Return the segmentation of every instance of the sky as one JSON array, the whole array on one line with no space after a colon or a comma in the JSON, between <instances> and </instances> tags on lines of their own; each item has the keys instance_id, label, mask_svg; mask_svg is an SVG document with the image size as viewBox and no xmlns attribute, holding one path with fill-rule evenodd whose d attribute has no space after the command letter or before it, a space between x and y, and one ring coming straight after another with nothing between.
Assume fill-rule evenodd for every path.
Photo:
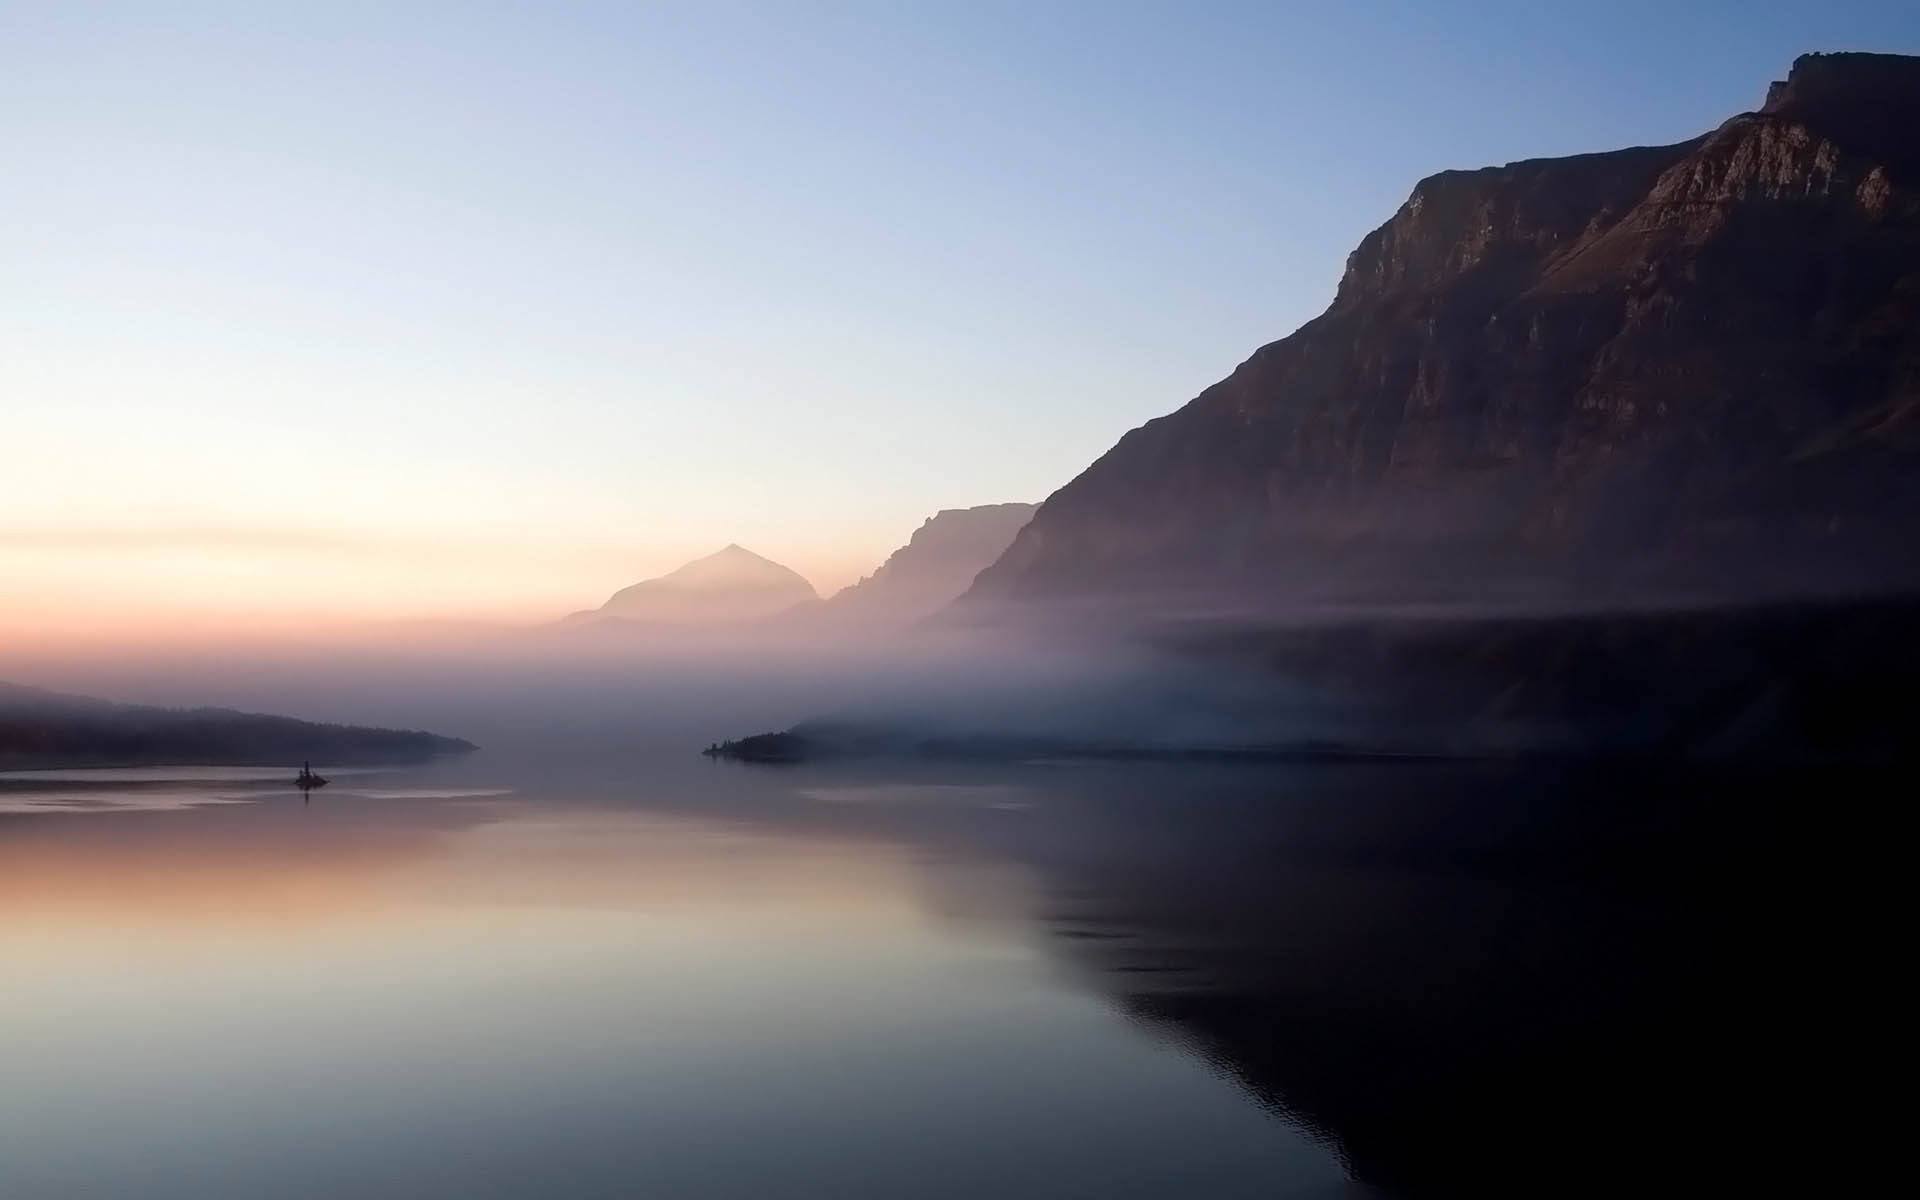
<instances>
[{"instance_id":1,"label":"sky","mask_svg":"<svg viewBox=\"0 0 1920 1200\"><path fill-rule=\"evenodd\" d=\"M1433 171L1690 137L1757 103L1798 52L1847 48L1920 53L1920 6L1909 3L996 3L202 3L0 3L0 436L0 628L6 636L384 619L540 620L599 603L615 589L735 541L800 570L825 593L856 579L940 508L1044 498L1141 421L1171 410L1328 304L1347 252Z\"/></svg>"}]
</instances>

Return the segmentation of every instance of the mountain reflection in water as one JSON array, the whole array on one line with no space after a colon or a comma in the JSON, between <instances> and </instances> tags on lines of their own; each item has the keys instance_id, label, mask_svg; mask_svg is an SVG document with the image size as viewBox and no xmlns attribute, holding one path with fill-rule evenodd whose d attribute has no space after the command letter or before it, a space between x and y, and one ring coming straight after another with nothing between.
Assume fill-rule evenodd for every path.
<instances>
[{"instance_id":1,"label":"mountain reflection in water","mask_svg":"<svg viewBox=\"0 0 1920 1200\"><path fill-rule=\"evenodd\" d=\"M1356 1180L1403 1195L1596 1194L1647 1186L1712 1191L1743 1181L1827 1191L1864 1165L1867 1131L1891 1122L1843 1081L1891 1043L1892 846L1840 814L1865 814L1899 787L1880 773L1578 766L1325 765L1275 770L1170 768L1055 772L1023 823L968 821L977 849L1031 865L1044 888L1035 910L1051 953L1143 1026L1172 1038L1240 1083L1276 1115L1333 1146Z\"/></svg>"},{"instance_id":2,"label":"mountain reflection in water","mask_svg":"<svg viewBox=\"0 0 1920 1200\"><path fill-rule=\"evenodd\" d=\"M1884 781L1868 778L1417 769L1301 772L1278 798L1264 784L1228 779L1192 795L1192 819L1168 819L1148 804L1131 833L1102 838L1097 852L1051 856L1053 947L1144 1024L1174 1033L1281 1113L1328 1138L1358 1178L1404 1194L1590 1194L1648 1187L1713 1191L1742 1180L1826 1191L1860 1166L1874 1107L1843 1081L1891 1044L1885 949L1893 873L1871 868L1870 836L1838 817L1888 795Z\"/></svg>"},{"instance_id":3,"label":"mountain reflection in water","mask_svg":"<svg viewBox=\"0 0 1920 1200\"><path fill-rule=\"evenodd\" d=\"M1589 1194L1634 1187L1715 1189L1746 1177L1835 1187L1875 1122L1837 1081L1879 1046L1885 1000L1867 976L1889 886L1835 814L1869 811L1886 782L1835 776L1332 765L1291 768L871 766L770 771L639 752L587 760L471 760L349 779L307 804L244 779L129 779L127 789L203 796L160 811L94 800L113 780L0 780L0 955L11 983L0 1001L0 1184L7 1195L279 1195L1026 1196Z\"/></svg>"}]
</instances>

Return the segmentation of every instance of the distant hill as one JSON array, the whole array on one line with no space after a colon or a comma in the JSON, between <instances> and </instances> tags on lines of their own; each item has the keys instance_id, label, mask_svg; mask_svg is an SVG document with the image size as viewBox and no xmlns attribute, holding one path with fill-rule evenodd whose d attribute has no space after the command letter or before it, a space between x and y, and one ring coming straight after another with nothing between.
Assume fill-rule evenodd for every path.
<instances>
[{"instance_id":1,"label":"distant hill","mask_svg":"<svg viewBox=\"0 0 1920 1200\"><path fill-rule=\"evenodd\" d=\"M627 623L672 626L705 626L735 624L764 619L820 599L812 585L793 570L732 543L720 551L688 563L666 575L636 583L617 592L597 609L570 614L565 623L576 626Z\"/></svg>"},{"instance_id":2,"label":"distant hill","mask_svg":"<svg viewBox=\"0 0 1920 1200\"><path fill-rule=\"evenodd\" d=\"M330 764L413 761L442 754L470 752L477 747L465 740L418 731L310 722L292 718L216 708L175 709L123 704L0 682L0 768L183 764L206 765L296 765L304 760Z\"/></svg>"},{"instance_id":3,"label":"distant hill","mask_svg":"<svg viewBox=\"0 0 1920 1200\"><path fill-rule=\"evenodd\" d=\"M1419 183L1397 213L1356 247L1328 310L1269 345L1178 410L1135 429L1048 500L962 603L1038 607L1097 600L1171 611L1225 603L1247 611L1378 603L1517 611L1902 592L1920 589L1920 57L1852 53L1802 56L1761 106L1687 142L1439 173Z\"/></svg>"},{"instance_id":4,"label":"distant hill","mask_svg":"<svg viewBox=\"0 0 1920 1200\"><path fill-rule=\"evenodd\" d=\"M1004 503L941 511L929 519L873 573L830 597L825 603L803 611L808 621L864 626L911 623L938 611L967 591L980 571L1001 556L1038 506L1026 503Z\"/></svg>"}]
</instances>

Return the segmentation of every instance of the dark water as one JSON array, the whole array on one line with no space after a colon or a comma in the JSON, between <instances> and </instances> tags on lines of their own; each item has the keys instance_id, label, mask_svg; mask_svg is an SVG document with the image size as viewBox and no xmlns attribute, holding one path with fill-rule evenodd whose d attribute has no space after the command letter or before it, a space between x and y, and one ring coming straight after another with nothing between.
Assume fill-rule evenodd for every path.
<instances>
[{"instance_id":1,"label":"dark water","mask_svg":"<svg viewBox=\"0 0 1920 1200\"><path fill-rule=\"evenodd\" d=\"M1833 1081L1876 1058L1884 985L1860 964L1888 958L1867 934L1897 911L1836 814L1871 814L1889 798L1869 780L1325 765L1261 770L1079 766L754 769L639 751L519 759L486 755L403 770L349 774L307 799L256 772L178 770L0 781L0 1196L1134 1197L1715 1192L1750 1177L1827 1189L1857 1164L1870 1121Z\"/></svg>"}]
</instances>

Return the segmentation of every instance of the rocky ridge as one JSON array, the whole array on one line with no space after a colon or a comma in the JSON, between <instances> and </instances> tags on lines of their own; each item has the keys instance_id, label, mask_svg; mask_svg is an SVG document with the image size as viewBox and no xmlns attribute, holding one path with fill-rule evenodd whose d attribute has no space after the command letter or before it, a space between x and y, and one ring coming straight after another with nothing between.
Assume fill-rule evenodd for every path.
<instances>
[{"instance_id":1,"label":"rocky ridge","mask_svg":"<svg viewBox=\"0 0 1920 1200\"><path fill-rule=\"evenodd\" d=\"M903 546L893 552L872 574L834 594L821 605L804 610L805 617L818 623L842 625L904 625L936 613L968 590L979 572L1000 557L1035 511L1034 504L1006 503L942 510L926 520Z\"/></svg>"},{"instance_id":2,"label":"rocky ridge","mask_svg":"<svg viewBox=\"0 0 1920 1200\"><path fill-rule=\"evenodd\" d=\"M1442 173L1420 182L1401 209L1354 250L1329 309L1172 413L1136 429L1049 499L963 600L964 608L1117 596L1153 605L1203 598L1255 607L1373 603L1526 609L1899 592L1920 586L1920 405L1920 58L1842 53L1801 57L1760 108L1688 142Z\"/></svg>"}]
</instances>

